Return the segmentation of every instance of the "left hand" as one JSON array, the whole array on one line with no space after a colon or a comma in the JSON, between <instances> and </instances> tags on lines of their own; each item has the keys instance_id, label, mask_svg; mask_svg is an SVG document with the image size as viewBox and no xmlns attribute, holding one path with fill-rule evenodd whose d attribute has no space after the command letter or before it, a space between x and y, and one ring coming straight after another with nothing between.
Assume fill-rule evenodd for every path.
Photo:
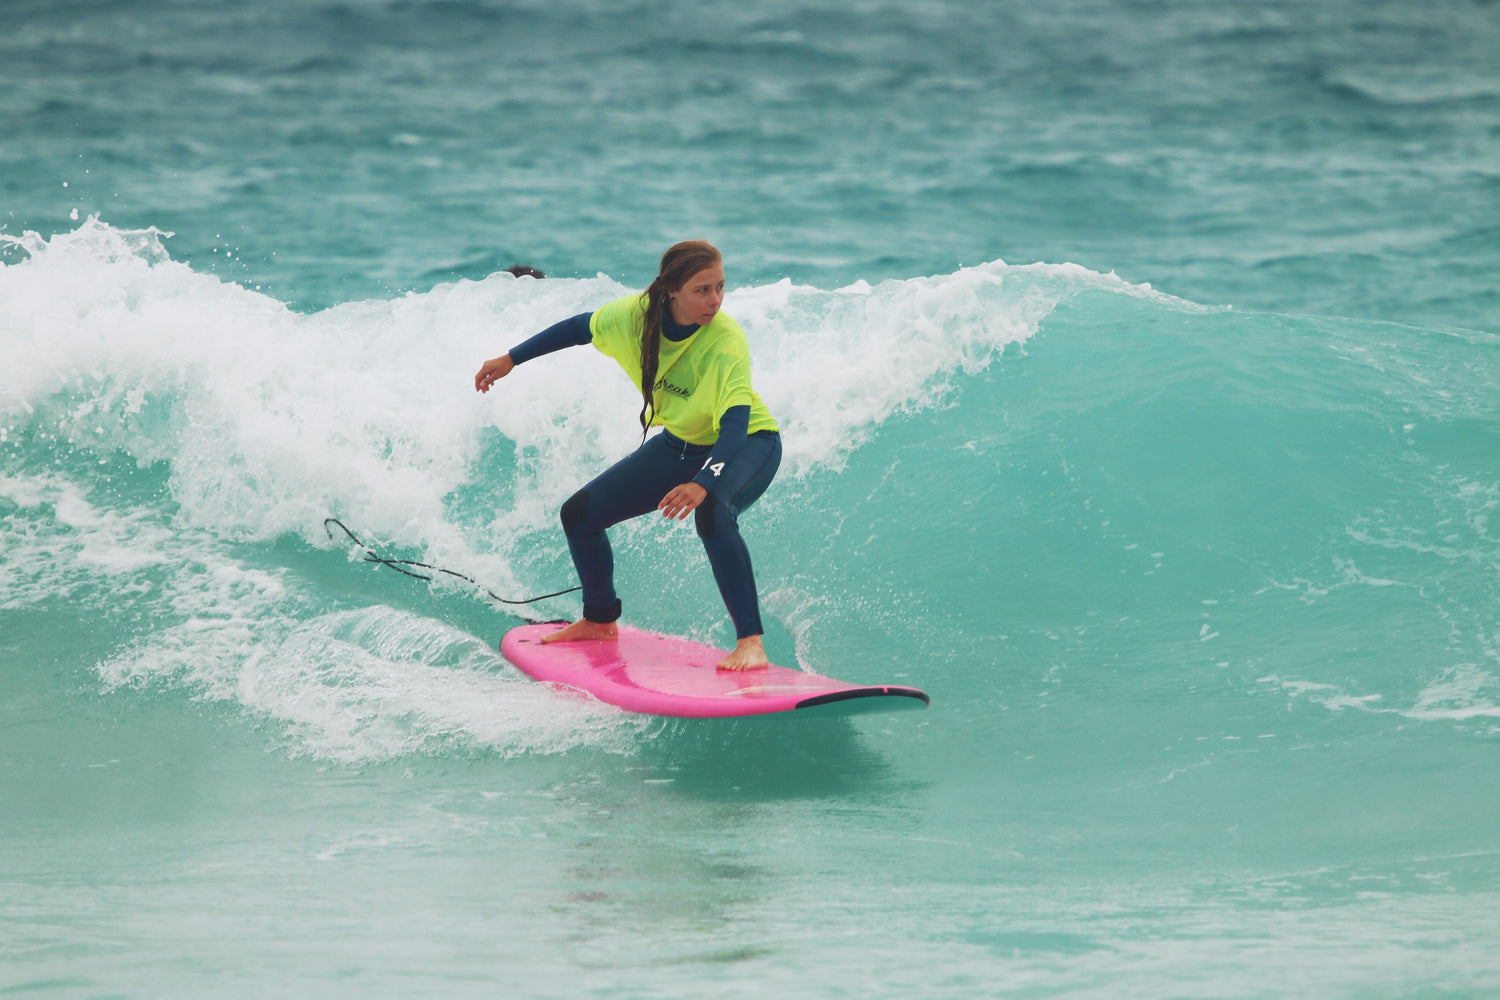
<instances>
[{"instance_id":1,"label":"left hand","mask_svg":"<svg viewBox=\"0 0 1500 1000\"><path fill-rule=\"evenodd\" d=\"M666 518L681 520L698 507L707 496L708 492L704 487L694 482L688 482L673 489L663 498L658 507Z\"/></svg>"}]
</instances>

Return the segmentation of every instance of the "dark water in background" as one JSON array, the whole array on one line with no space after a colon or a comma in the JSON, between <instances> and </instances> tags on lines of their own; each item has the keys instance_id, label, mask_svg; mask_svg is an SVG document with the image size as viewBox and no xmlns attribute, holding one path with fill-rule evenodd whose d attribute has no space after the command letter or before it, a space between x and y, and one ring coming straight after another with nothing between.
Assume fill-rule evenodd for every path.
<instances>
[{"instance_id":1,"label":"dark water in background","mask_svg":"<svg viewBox=\"0 0 1500 1000\"><path fill-rule=\"evenodd\" d=\"M1491 996L1497 989L1495 740L1500 709L1496 233L1500 92L1494 5L1131 4L995 5L6 4L0 15L0 660L0 984L27 995L834 996ZM514 596L564 587L572 574L554 520L560 500L631 443L631 387L585 350L534 362L485 398L469 388L476 363L545 325L644 284L663 245L693 234L722 245L761 391L787 431L785 471L747 522L776 659L854 680L917 683L935 698L921 715L703 725L636 719L561 697L517 676L493 650L511 618L458 586L435 588L349 560L322 525L336 515L387 554L448 564ZM617 535L625 599L637 624L727 641L730 633L692 531L636 524ZM539 283L492 273L521 260L554 275Z\"/></svg>"},{"instance_id":2,"label":"dark water in background","mask_svg":"<svg viewBox=\"0 0 1500 1000\"><path fill-rule=\"evenodd\" d=\"M867 2L738 4L354 2L52 4L7 3L0 214L10 232L63 230L71 208L118 226L174 230L173 254L201 270L264 285L281 300L308 308L427 287L453 276L477 278L522 259L562 276L649 280L654 248L692 230L734 246L738 280L758 284L785 276L822 286L944 273L994 259L1070 261L1202 301L1252 308L1493 327L1495 257L1499 21L1492 5L1474 1L1262 4L1068 2L1049 5Z\"/></svg>"}]
</instances>

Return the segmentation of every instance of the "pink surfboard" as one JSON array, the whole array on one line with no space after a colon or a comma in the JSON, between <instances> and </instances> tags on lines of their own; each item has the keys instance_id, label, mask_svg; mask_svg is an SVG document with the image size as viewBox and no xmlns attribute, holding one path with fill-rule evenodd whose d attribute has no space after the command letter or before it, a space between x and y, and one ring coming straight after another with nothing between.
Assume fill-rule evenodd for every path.
<instances>
[{"instance_id":1,"label":"pink surfboard","mask_svg":"<svg viewBox=\"0 0 1500 1000\"><path fill-rule=\"evenodd\" d=\"M922 708L929 703L929 697L918 688L891 685L862 686L775 665L754 671L723 671L715 668L727 653L683 638L620 626L618 640L566 642L542 645L540 638L562 627L556 623L515 627L502 638L501 650L506 659L533 678L586 692L599 700L633 712L673 717L706 718L746 716L815 708L840 714Z\"/></svg>"}]
</instances>

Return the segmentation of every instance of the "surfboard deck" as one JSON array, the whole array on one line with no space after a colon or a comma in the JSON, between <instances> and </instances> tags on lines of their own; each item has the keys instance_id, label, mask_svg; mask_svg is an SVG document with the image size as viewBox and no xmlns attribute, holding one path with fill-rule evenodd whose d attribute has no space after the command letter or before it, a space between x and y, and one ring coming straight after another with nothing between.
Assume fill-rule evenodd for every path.
<instances>
[{"instance_id":1,"label":"surfboard deck","mask_svg":"<svg viewBox=\"0 0 1500 1000\"><path fill-rule=\"evenodd\" d=\"M918 709L930 703L927 695L917 688L897 685L863 686L776 665L752 671L723 671L715 666L727 653L684 638L620 626L616 641L580 641L542 645L539 639L563 627L555 623L516 627L504 635L500 650L507 660L534 679L583 691L604 702L632 712L683 718L722 718L814 709L823 715Z\"/></svg>"}]
</instances>

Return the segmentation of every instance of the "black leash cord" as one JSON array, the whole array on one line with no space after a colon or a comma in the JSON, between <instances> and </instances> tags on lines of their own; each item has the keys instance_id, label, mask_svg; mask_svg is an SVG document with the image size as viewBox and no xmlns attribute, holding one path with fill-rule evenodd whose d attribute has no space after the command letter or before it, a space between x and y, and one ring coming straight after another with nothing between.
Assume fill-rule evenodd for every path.
<instances>
[{"instance_id":1,"label":"black leash cord","mask_svg":"<svg viewBox=\"0 0 1500 1000\"><path fill-rule=\"evenodd\" d=\"M438 566L407 560L386 559L365 544L337 518L329 517L324 520L325 531L332 540L336 539L330 526L335 524L364 555L363 561L382 565L420 580L431 581L434 577L418 573L404 567L429 570L435 574L441 573L472 584L498 603L508 605L526 605L581 590L581 587L575 587L549 594L518 600L506 599L485 588L471 577Z\"/></svg>"}]
</instances>

